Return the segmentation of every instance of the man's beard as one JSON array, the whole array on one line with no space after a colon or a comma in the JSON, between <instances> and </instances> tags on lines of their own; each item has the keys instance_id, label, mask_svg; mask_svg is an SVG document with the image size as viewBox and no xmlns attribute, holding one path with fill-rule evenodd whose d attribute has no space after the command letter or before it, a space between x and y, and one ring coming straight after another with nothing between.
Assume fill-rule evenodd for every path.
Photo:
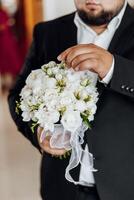
<instances>
[{"instance_id":1,"label":"man's beard","mask_svg":"<svg viewBox=\"0 0 134 200\"><path fill-rule=\"evenodd\" d=\"M115 11L104 11L104 10L98 15L94 16L89 13L84 12L86 11L81 10L77 10L79 16L85 24L90 25L98 26L102 25L107 24L120 12L123 6L122 6Z\"/></svg>"}]
</instances>

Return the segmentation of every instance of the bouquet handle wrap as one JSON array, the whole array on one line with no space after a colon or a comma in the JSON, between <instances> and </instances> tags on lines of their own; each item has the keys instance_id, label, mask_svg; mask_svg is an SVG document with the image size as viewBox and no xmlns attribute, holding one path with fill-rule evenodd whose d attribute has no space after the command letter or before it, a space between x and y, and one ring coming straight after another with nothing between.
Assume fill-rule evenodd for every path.
<instances>
[{"instance_id":1,"label":"bouquet handle wrap","mask_svg":"<svg viewBox=\"0 0 134 200\"><path fill-rule=\"evenodd\" d=\"M65 173L65 177L68 181L73 183L75 184L79 184L79 181L77 181L73 180L72 175L71 177L70 171L78 166L79 164L84 165L84 164L82 161L82 157L83 153L88 153L89 158L90 162L90 166L86 166L88 167L90 171L95 171L97 170L93 168L93 155L90 153L82 149L82 145L84 141L84 134L87 129L88 129L86 125L82 124L82 126L75 131L74 132L70 132L64 129L62 125L63 124L55 124L55 128L53 133L51 133L50 146L53 148L64 148L67 150L71 150L71 155L68 166L67 167Z\"/></svg>"}]
</instances>

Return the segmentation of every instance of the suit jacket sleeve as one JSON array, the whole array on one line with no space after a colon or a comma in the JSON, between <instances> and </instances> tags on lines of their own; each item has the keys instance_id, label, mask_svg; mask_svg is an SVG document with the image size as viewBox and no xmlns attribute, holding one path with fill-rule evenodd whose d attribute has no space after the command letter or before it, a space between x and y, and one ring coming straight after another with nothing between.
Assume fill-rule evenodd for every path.
<instances>
[{"instance_id":1,"label":"suit jacket sleeve","mask_svg":"<svg viewBox=\"0 0 134 200\"><path fill-rule=\"evenodd\" d=\"M133 98L134 98L134 55L131 57L131 61L129 58L125 58L121 56L117 55L114 55L115 59L115 64L113 76L109 85L111 89L117 92L130 97ZM134 54L133 52L131 53Z\"/></svg>"},{"instance_id":2,"label":"suit jacket sleeve","mask_svg":"<svg viewBox=\"0 0 134 200\"><path fill-rule=\"evenodd\" d=\"M38 43L37 38L38 40L37 33L37 25L34 29L33 40L32 44L26 59L22 70L20 74L17 79L15 86L11 90L8 97L9 109L12 117L18 129L24 136L30 140L32 144L40 150L40 149L37 138L37 132L35 129L35 133L32 133L30 126L30 123L29 123L22 121L22 118L20 113L19 115L15 112L16 106L16 101L19 100L19 95L21 90L24 86L25 85L25 81L27 77L31 71L32 70L39 68L41 65L41 52L39 56L38 46L37 45Z\"/></svg>"}]
</instances>

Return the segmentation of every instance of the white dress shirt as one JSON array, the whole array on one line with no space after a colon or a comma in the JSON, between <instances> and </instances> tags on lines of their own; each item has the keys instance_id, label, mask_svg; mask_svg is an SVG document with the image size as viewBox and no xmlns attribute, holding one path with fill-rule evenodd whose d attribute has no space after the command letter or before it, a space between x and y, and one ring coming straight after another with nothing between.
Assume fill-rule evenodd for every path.
<instances>
[{"instance_id":1,"label":"white dress shirt","mask_svg":"<svg viewBox=\"0 0 134 200\"><path fill-rule=\"evenodd\" d=\"M122 20L127 5L127 1L125 1L125 3L122 9L118 15L112 19L107 28L105 31L98 35L95 31L84 23L80 18L77 13L75 14L74 23L76 24L77 28L77 43L80 44L87 44L92 43L101 47L107 50L114 35ZM90 162L89 159L88 154L84 154L83 157L82 162L83 160L84 165L81 165L79 180L79 181L81 185L89 186L93 186L95 183L93 172L89 171ZM108 73L101 82L105 84L108 84L110 81L112 77L114 69L114 59L113 57L113 62L111 67ZM88 151L88 147L86 144L85 151ZM95 78L96 80L96 76L95 74Z\"/></svg>"}]
</instances>

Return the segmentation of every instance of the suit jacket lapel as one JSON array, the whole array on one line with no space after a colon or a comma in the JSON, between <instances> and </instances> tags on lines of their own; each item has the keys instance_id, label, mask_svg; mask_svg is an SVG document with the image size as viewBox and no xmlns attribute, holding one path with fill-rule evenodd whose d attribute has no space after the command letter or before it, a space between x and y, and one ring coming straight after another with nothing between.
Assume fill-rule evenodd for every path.
<instances>
[{"instance_id":1,"label":"suit jacket lapel","mask_svg":"<svg viewBox=\"0 0 134 200\"><path fill-rule=\"evenodd\" d=\"M60 33L60 48L61 52L72 46L76 45L77 43L77 28L75 24L74 23L74 17L75 13L72 13L69 17L69 19L68 20L64 19L62 21L62 31Z\"/></svg>"},{"instance_id":2,"label":"suit jacket lapel","mask_svg":"<svg viewBox=\"0 0 134 200\"><path fill-rule=\"evenodd\" d=\"M119 51L125 50L126 44L124 44L124 38L129 37L127 33L126 35L126 30L128 34L128 26L131 26L131 24L134 24L134 12L132 8L128 5L127 6L127 7L123 17L122 21L120 25L116 31L112 40L110 44L108 49L111 53L115 54ZM105 88L105 86L101 83L98 80L97 85L98 90L99 94L99 98L101 96ZM125 46L121 48L119 44L123 45Z\"/></svg>"},{"instance_id":3,"label":"suit jacket lapel","mask_svg":"<svg viewBox=\"0 0 134 200\"><path fill-rule=\"evenodd\" d=\"M125 30L126 30L128 34L128 28L132 23L132 27L134 23L134 11L128 4L126 10L122 19L122 21L119 27L116 31L112 40L109 47L109 51L113 53L118 48L118 44L122 42L123 43L124 38L129 36L124 33L126 33ZM126 45L127 44L124 44L124 49ZM129 33L131 34L130 31Z\"/></svg>"}]
</instances>

